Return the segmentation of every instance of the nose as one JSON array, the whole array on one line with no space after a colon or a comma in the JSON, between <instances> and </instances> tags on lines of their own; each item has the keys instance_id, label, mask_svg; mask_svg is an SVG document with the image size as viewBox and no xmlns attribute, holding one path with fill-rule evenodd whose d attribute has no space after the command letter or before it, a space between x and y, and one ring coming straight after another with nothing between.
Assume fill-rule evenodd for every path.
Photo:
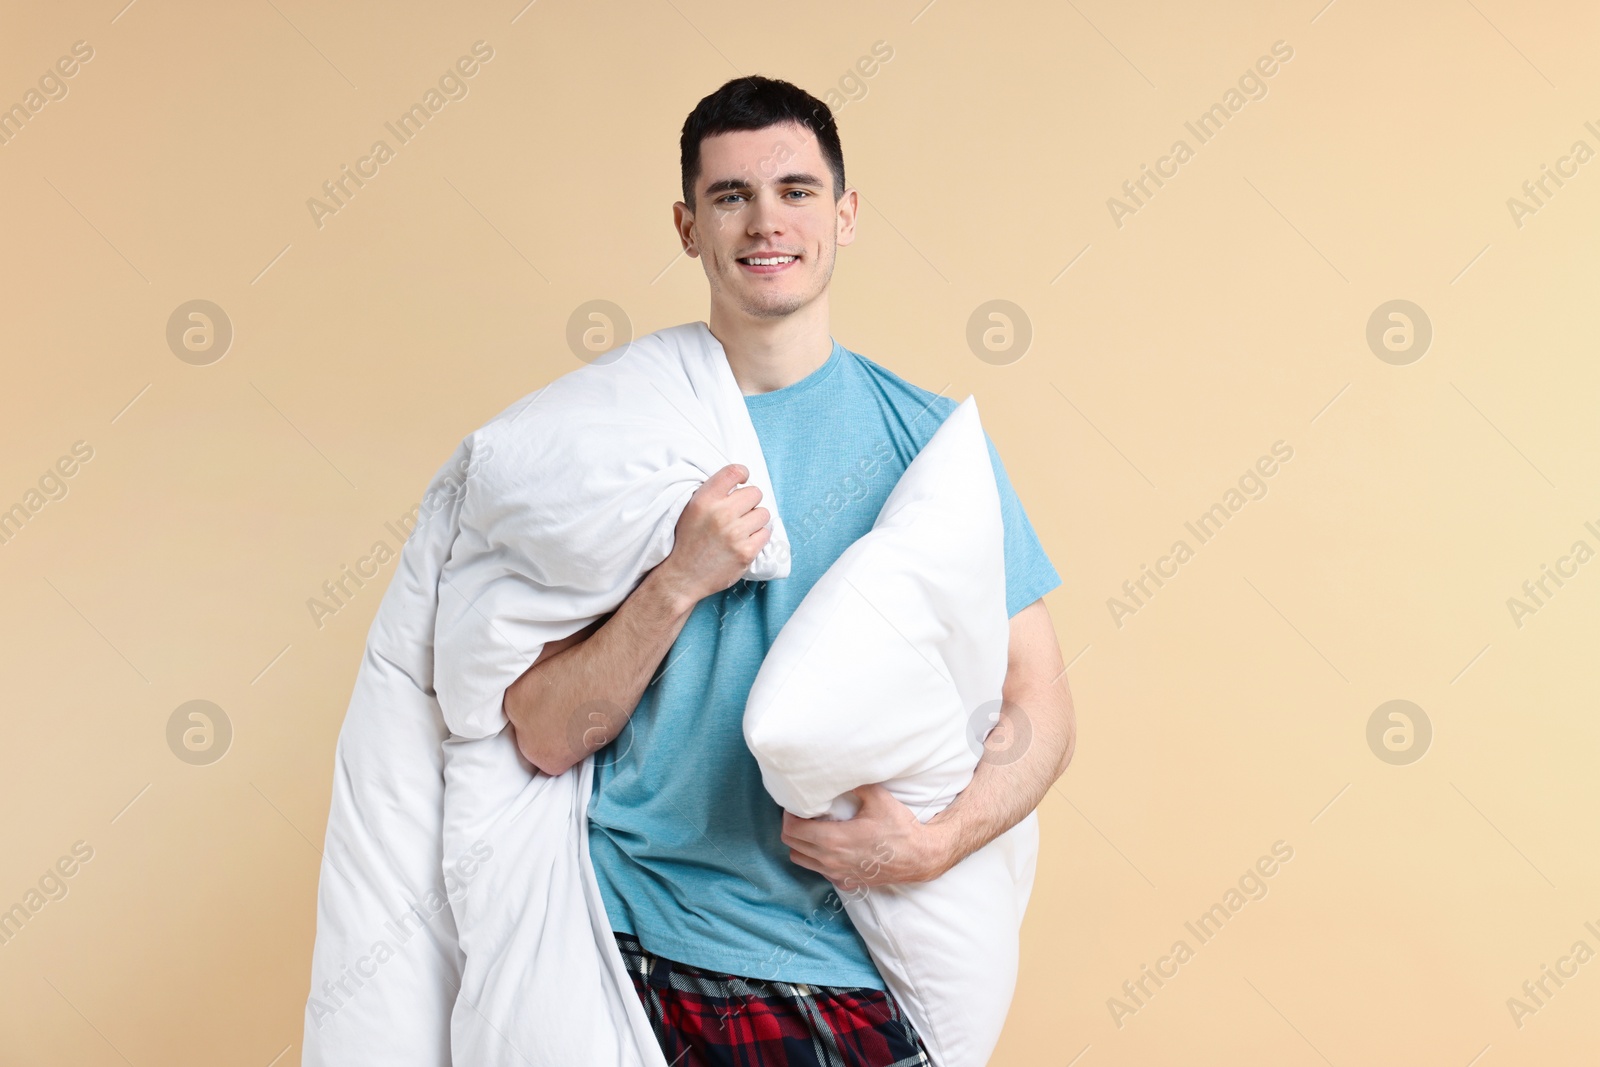
<instances>
[{"instance_id":1,"label":"nose","mask_svg":"<svg viewBox=\"0 0 1600 1067\"><path fill-rule=\"evenodd\" d=\"M758 191L753 199L747 231L752 236L764 236L780 234L784 232L780 207L776 194L771 188L765 188Z\"/></svg>"}]
</instances>

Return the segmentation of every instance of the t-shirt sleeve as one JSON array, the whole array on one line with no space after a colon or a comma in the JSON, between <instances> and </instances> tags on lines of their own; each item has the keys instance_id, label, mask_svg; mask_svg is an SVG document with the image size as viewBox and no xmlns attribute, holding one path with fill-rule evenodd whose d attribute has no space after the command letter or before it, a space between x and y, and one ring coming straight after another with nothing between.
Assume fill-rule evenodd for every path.
<instances>
[{"instance_id":1,"label":"t-shirt sleeve","mask_svg":"<svg viewBox=\"0 0 1600 1067\"><path fill-rule=\"evenodd\" d=\"M984 431L994 470L1000 501L1004 532L1004 553L1007 613L1009 618L1062 584L1062 580L1043 548L1011 483L993 442Z\"/></svg>"}]
</instances>

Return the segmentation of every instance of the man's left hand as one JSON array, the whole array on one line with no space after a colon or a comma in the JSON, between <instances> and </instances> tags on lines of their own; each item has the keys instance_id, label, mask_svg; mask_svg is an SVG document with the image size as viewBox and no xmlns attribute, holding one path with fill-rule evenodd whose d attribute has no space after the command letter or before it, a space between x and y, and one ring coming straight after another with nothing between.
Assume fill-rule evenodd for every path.
<instances>
[{"instance_id":1,"label":"man's left hand","mask_svg":"<svg viewBox=\"0 0 1600 1067\"><path fill-rule=\"evenodd\" d=\"M803 819L784 811L781 839L790 847L790 861L823 875L841 891L852 892L864 887L933 880L950 868L950 844L937 817L925 824L881 784L867 784L853 790L862 805L854 817L845 821L823 817Z\"/></svg>"}]
</instances>

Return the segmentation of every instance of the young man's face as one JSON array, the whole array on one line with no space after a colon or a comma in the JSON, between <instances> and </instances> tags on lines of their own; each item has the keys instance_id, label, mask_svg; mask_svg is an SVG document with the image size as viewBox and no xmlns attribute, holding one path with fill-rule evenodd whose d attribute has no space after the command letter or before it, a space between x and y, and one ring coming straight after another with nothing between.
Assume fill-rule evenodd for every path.
<instances>
[{"instance_id":1,"label":"young man's face","mask_svg":"<svg viewBox=\"0 0 1600 1067\"><path fill-rule=\"evenodd\" d=\"M825 291L834 266L837 248L852 241L857 197L853 189L835 202L831 172L811 131L793 122L751 131L728 132L705 138L701 144L701 165L692 212L682 202L674 205L675 220L688 254L702 258L714 305L726 312L762 319L785 317L806 306Z\"/></svg>"}]
</instances>

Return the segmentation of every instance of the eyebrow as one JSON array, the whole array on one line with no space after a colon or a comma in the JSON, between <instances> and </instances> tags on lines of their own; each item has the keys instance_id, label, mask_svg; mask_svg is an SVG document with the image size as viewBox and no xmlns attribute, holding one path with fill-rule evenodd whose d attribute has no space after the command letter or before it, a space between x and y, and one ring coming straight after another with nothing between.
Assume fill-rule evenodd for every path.
<instances>
[{"instance_id":1,"label":"eyebrow","mask_svg":"<svg viewBox=\"0 0 1600 1067\"><path fill-rule=\"evenodd\" d=\"M704 191L704 195L712 197L725 192L744 192L754 188L748 180L741 178L727 178L711 184ZM825 183L815 175L803 172L796 172L780 176L773 180L773 185L793 185L808 186L820 189L825 188Z\"/></svg>"}]
</instances>

